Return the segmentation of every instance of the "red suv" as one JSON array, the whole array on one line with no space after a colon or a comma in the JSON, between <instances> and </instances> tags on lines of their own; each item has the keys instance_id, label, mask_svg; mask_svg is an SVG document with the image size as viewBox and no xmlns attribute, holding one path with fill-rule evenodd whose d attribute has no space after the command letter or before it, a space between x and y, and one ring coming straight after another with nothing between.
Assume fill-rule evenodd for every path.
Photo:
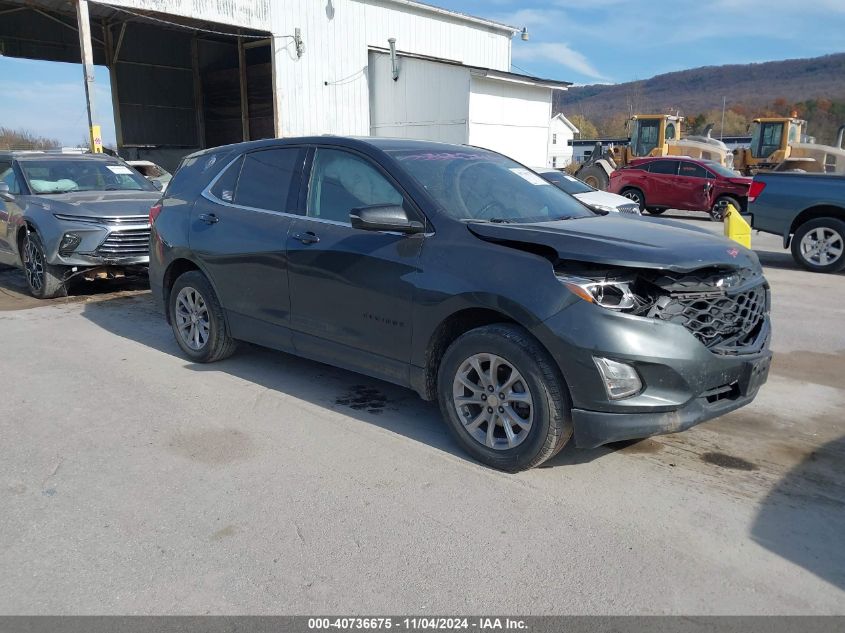
<instances>
[{"instance_id":1,"label":"red suv","mask_svg":"<svg viewBox=\"0 0 845 633\"><path fill-rule=\"evenodd\" d=\"M708 212L713 221L722 221L726 212L728 203L733 203L740 211L745 209L752 178L740 176L737 172L726 168L716 162L685 157L654 157L635 160L628 165L611 173L608 191L626 196L640 205L641 210L657 215L668 209L678 209Z\"/></svg>"}]
</instances>

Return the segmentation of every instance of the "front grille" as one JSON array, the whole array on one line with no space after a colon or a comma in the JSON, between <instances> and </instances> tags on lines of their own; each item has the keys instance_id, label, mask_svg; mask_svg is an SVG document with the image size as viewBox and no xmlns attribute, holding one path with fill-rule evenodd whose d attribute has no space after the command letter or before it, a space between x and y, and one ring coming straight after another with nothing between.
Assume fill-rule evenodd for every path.
<instances>
[{"instance_id":1,"label":"front grille","mask_svg":"<svg viewBox=\"0 0 845 633\"><path fill-rule=\"evenodd\" d=\"M133 257L144 256L149 254L150 228L144 228L142 229L132 229L120 231L113 231L97 249L96 254L108 258Z\"/></svg>"},{"instance_id":2,"label":"front grille","mask_svg":"<svg viewBox=\"0 0 845 633\"><path fill-rule=\"evenodd\" d=\"M640 215L640 209L638 204L633 203L631 204L624 204L617 207L619 212L625 214L629 214Z\"/></svg>"},{"instance_id":3,"label":"front grille","mask_svg":"<svg viewBox=\"0 0 845 633\"><path fill-rule=\"evenodd\" d=\"M761 275L749 270L729 272L715 272L687 275L663 276L653 281L669 292L656 300L647 316L682 325L712 351L722 354L736 354L756 352L762 347L768 332L767 317L770 301L768 288Z\"/></svg>"}]
</instances>

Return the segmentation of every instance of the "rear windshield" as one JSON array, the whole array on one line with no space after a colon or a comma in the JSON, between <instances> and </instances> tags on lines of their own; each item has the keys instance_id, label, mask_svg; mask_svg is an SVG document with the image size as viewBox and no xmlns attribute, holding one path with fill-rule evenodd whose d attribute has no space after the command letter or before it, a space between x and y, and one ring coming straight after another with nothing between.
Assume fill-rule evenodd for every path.
<instances>
[{"instance_id":1,"label":"rear windshield","mask_svg":"<svg viewBox=\"0 0 845 633\"><path fill-rule=\"evenodd\" d=\"M437 151L395 150L389 152L402 166L434 199L446 215L458 220L505 222L541 222L594 216L595 214L584 205L529 169L499 154L476 148L455 147Z\"/></svg>"},{"instance_id":2,"label":"rear windshield","mask_svg":"<svg viewBox=\"0 0 845 633\"><path fill-rule=\"evenodd\" d=\"M541 176L565 192L572 195L592 192L596 190L574 177L564 173L555 171L556 172L541 172Z\"/></svg>"},{"instance_id":3,"label":"rear windshield","mask_svg":"<svg viewBox=\"0 0 845 633\"><path fill-rule=\"evenodd\" d=\"M121 163L94 159L70 159L22 160L19 165L33 193L38 194L54 194L84 191L158 191L149 181L129 167Z\"/></svg>"},{"instance_id":4,"label":"rear windshield","mask_svg":"<svg viewBox=\"0 0 845 633\"><path fill-rule=\"evenodd\" d=\"M725 167L719 163L715 162L705 162L707 169L725 177L729 178L734 177L741 176L740 172Z\"/></svg>"}]
</instances>

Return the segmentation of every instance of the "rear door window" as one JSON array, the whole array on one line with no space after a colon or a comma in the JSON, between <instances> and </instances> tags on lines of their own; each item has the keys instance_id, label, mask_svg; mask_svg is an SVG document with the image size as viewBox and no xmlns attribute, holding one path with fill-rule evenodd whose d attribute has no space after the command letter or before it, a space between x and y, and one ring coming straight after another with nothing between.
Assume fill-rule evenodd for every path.
<instances>
[{"instance_id":1,"label":"rear door window","mask_svg":"<svg viewBox=\"0 0 845 633\"><path fill-rule=\"evenodd\" d=\"M669 175L677 175L679 161L671 160L662 160L660 161L655 161L650 164L648 171L651 173Z\"/></svg>"},{"instance_id":2,"label":"rear door window","mask_svg":"<svg viewBox=\"0 0 845 633\"><path fill-rule=\"evenodd\" d=\"M234 194L234 201L237 205L259 209L280 212L287 212L296 207L295 201L299 189L298 185L304 153L303 148L293 147L284 147L257 151L245 155Z\"/></svg>"},{"instance_id":3,"label":"rear door window","mask_svg":"<svg viewBox=\"0 0 845 633\"><path fill-rule=\"evenodd\" d=\"M682 161L680 165L679 175L683 176L699 178L709 178L709 171L698 165L693 163Z\"/></svg>"}]
</instances>

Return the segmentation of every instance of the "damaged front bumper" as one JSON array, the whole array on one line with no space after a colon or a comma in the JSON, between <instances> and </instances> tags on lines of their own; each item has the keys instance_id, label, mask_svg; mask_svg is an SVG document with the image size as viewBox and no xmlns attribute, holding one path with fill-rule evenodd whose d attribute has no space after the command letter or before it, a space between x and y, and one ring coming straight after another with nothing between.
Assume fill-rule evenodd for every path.
<instances>
[{"instance_id":1,"label":"damaged front bumper","mask_svg":"<svg viewBox=\"0 0 845 633\"><path fill-rule=\"evenodd\" d=\"M576 446L590 448L610 442L681 431L739 408L751 402L768 376L771 354L768 348L770 326L767 316L754 353L722 354L711 351L683 326L656 318L629 315L604 309L579 300L531 330L550 351L560 368L569 389ZM595 366L595 356L611 359L634 367L642 382L642 388L636 395L620 400L609 400L601 374Z\"/></svg>"}]
</instances>

